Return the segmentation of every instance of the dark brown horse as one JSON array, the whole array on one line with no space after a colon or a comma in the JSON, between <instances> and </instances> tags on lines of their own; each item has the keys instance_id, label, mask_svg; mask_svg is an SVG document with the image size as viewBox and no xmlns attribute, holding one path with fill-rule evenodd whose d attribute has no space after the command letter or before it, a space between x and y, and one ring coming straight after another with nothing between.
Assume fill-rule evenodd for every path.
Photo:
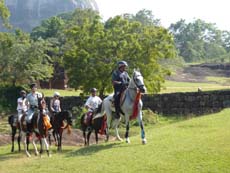
<instances>
[{"instance_id":1,"label":"dark brown horse","mask_svg":"<svg viewBox=\"0 0 230 173\"><path fill-rule=\"evenodd\" d=\"M51 119L51 122L53 130L53 136L55 141L57 145L57 150L60 151L62 150L62 138L63 130L66 129L70 130L70 128L72 125L72 113L69 111L61 111L63 112L59 112L54 114L53 115ZM64 122L66 121L66 125L63 124L65 124Z\"/></svg>"},{"instance_id":2,"label":"dark brown horse","mask_svg":"<svg viewBox=\"0 0 230 173\"><path fill-rule=\"evenodd\" d=\"M86 123L85 119L88 119L84 116L87 116L87 114L83 114L81 118L81 129L83 132L84 142L85 146L89 146L89 144L90 136L93 130L95 131L95 136L96 144L98 144L98 133L103 134L105 133L106 123L106 116L100 117L101 118L92 119L92 118ZM86 134L87 132L87 136Z\"/></svg>"},{"instance_id":3,"label":"dark brown horse","mask_svg":"<svg viewBox=\"0 0 230 173\"><path fill-rule=\"evenodd\" d=\"M18 130L17 144L18 142L18 150L20 153L21 149L20 143L21 139L21 129L18 122L17 121L16 123L17 119L15 115L10 115L8 118L8 122L11 128L11 139L12 143L11 152L14 152L14 145L15 137Z\"/></svg>"}]
</instances>

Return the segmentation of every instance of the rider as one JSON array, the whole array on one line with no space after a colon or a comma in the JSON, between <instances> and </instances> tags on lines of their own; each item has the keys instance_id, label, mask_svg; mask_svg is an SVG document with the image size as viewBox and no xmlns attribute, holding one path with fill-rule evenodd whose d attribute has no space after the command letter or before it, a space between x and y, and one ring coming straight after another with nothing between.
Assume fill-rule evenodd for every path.
<instances>
[{"instance_id":1,"label":"rider","mask_svg":"<svg viewBox=\"0 0 230 173\"><path fill-rule=\"evenodd\" d=\"M116 114L115 118L119 119L120 117L120 98L121 94L127 87L129 83L130 79L130 78L127 72L126 71L126 67L128 67L128 65L126 61L120 61L117 63L118 67L117 69L113 71L112 76L112 82L114 90L114 97L115 101L114 102Z\"/></svg>"},{"instance_id":2,"label":"rider","mask_svg":"<svg viewBox=\"0 0 230 173\"><path fill-rule=\"evenodd\" d=\"M26 103L28 106L29 107L28 112L26 118L26 119L28 130L32 127L32 123L31 121L33 117L33 116L35 113L38 114L38 108L39 104L38 103L39 99L43 98L42 97L42 94L38 92L37 91L37 87L35 83L33 83L30 85L31 91L26 97Z\"/></svg>"},{"instance_id":3,"label":"rider","mask_svg":"<svg viewBox=\"0 0 230 173\"><path fill-rule=\"evenodd\" d=\"M101 98L96 95L97 90L96 88L92 88L91 91L91 95L87 100L85 104L85 108L89 109L88 110L88 111L85 117L84 122L87 124L91 121L93 113L95 113L99 106L102 102Z\"/></svg>"},{"instance_id":4,"label":"rider","mask_svg":"<svg viewBox=\"0 0 230 173\"><path fill-rule=\"evenodd\" d=\"M60 112L61 112L60 99L59 100L60 94L59 92L54 92L53 98L50 100L50 109L53 114Z\"/></svg>"},{"instance_id":5,"label":"rider","mask_svg":"<svg viewBox=\"0 0 230 173\"><path fill-rule=\"evenodd\" d=\"M16 126L16 122L19 122L20 123L21 118L23 114L27 112L26 97L26 91L22 90L21 89L20 94L21 98L20 96L17 100L17 111L18 113L14 122Z\"/></svg>"}]
</instances>

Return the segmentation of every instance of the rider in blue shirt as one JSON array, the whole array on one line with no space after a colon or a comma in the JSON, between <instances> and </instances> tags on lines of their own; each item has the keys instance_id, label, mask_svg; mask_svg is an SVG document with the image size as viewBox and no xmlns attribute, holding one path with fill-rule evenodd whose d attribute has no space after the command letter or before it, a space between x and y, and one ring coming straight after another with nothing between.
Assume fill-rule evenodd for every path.
<instances>
[{"instance_id":1,"label":"rider in blue shirt","mask_svg":"<svg viewBox=\"0 0 230 173\"><path fill-rule=\"evenodd\" d=\"M116 114L115 118L120 118L120 98L121 94L127 87L129 83L130 79L130 78L127 72L126 73L126 68L128 65L126 61L119 61L118 63L118 67L112 74L112 80L114 91L114 97L115 101L114 102Z\"/></svg>"}]
</instances>

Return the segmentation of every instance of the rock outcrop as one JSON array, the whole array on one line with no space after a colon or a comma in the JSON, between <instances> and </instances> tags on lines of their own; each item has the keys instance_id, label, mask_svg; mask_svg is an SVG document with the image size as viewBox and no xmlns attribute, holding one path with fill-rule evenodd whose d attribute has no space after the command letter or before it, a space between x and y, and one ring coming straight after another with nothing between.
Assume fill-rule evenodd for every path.
<instances>
[{"instance_id":1,"label":"rock outcrop","mask_svg":"<svg viewBox=\"0 0 230 173\"><path fill-rule=\"evenodd\" d=\"M16 27L20 28L25 31L30 32L34 27L39 25L41 21L55 15L63 13L72 11L77 8L87 9L89 8L98 11L98 7L96 1L94 0L5 0L6 4L9 9L11 13L10 22L14 27Z\"/></svg>"}]
</instances>

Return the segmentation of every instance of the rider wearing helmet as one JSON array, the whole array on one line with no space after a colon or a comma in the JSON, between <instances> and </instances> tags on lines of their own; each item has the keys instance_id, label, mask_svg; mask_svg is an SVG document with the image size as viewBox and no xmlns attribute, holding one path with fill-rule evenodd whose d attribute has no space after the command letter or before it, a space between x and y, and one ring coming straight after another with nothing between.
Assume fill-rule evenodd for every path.
<instances>
[{"instance_id":1,"label":"rider wearing helmet","mask_svg":"<svg viewBox=\"0 0 230 173\"><path fill-rule=\"evenodd\" d=\"M99 106L102 102L101 98L96 95L97 91L97 89L95 88L93 88L89 91L91 91L91 95L87 100L85 104L85 108L89 109L88 110L84 119L85 124L89 124L92 119L92 115L95 113Z\"/></svg>"},{"instance_id":2,"label":"rider wearing helmet","mask_svg":"<svg viewBox=\"0 0 230 173\"><path fill-rule=\"evenodd\" d=\"M59 92L54 92L53 97L50 101L50 109L52 113L56 113L61 112L60 99L59 100L60 94Z\"/></svg>"},{"instance_id":3,"label":"rider wearing helmet","mask_svg":"<svg viewBox=\"0 0 230 173\"><path fill-rule=\"evenodd\" d=\"M27 109L26 100L26 91L22 90L20 92L20 96L17 100L17 111L18 113L16 117L15 118L15 126L17 121L18 122L20 123L21 118L24 113L26 113Z\"/></svg>"},{"instance_id":4,"label":"rider wearing helmet","mask_svg":"<svg viewBox=\"0 0 230 173\"><path fill-rule=\"evenodd\" d=\"M39 102L39 98L40 100L42 98L42 94L38 92L37 91L37 87L35 83L33 83L30 85L31 91L26 97L26 105L29 106L28 112L26 116L27 127L29 131L30 130L32 126L32 122L31 121L33 117L34 114L38 114L39 110L38 111Z\"/></svg>"},{"instance_id":5,"label":"rider wearing helmet","mask_svg":"<svg viewBox=\"0 0 230 173\"><path fill-rule=\"evenodd\" d=\"M114 96L115 102L114 100L116 114L115 118L120 118L120 98L121 94L127 87L129 83L130 79L130 78L127 72L126 71L126 67L128 67L128 65L126 61L120 61L117 63L118 67L112 74L112 82L114 90Z\"/></svg>"}]
</instances>

